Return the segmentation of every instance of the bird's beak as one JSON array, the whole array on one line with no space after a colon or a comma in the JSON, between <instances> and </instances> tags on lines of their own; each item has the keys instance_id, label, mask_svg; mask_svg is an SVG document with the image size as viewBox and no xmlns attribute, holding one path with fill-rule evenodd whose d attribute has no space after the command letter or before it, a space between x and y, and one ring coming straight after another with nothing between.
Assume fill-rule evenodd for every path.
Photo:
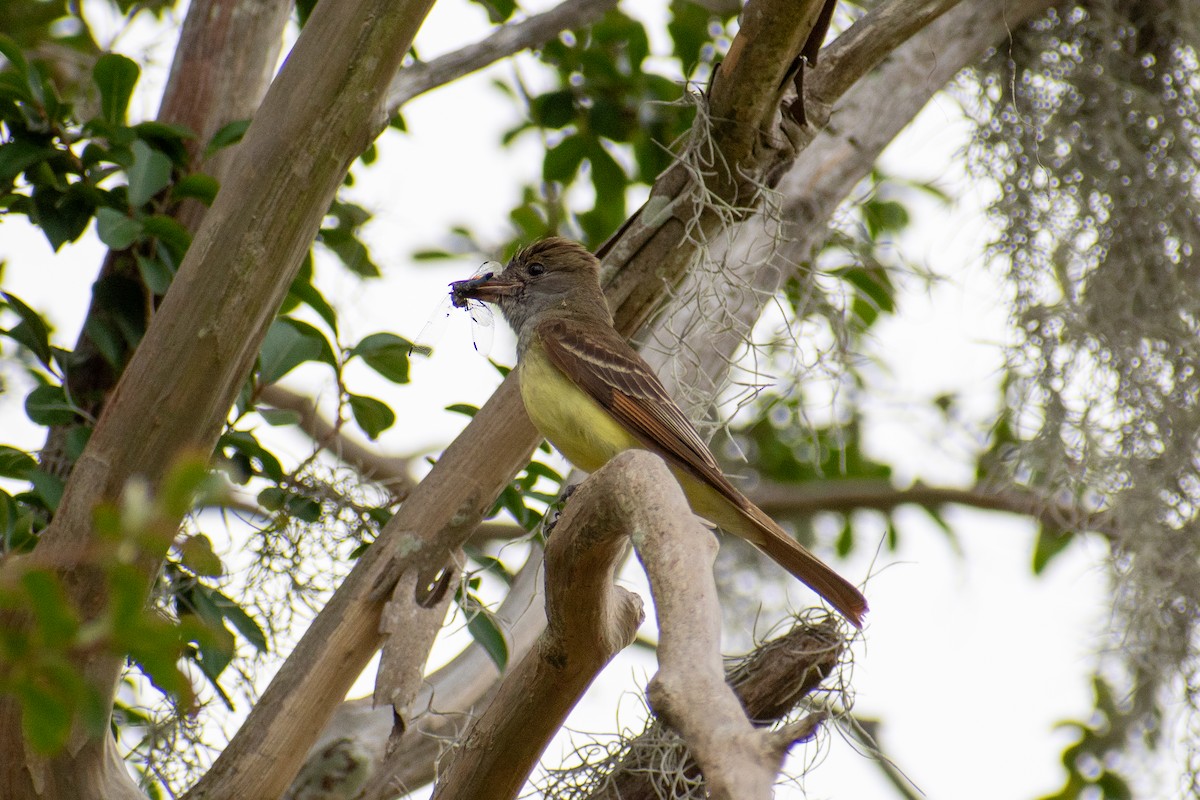
<instances>
[{"instance_id":1,"label":"bird's beak","mask_svg":"<svg viewBox=\"0 0 1200 800\"><path fill-rule=\"evenodd\" d=\"M517 281L490 272L474 278L452 282L450 285L452 302L457 307L464 307L467 301L473 299L488 302L498 302L501 298L513 295L519 290L521 284Z\"/></svg>"}]
</instances>

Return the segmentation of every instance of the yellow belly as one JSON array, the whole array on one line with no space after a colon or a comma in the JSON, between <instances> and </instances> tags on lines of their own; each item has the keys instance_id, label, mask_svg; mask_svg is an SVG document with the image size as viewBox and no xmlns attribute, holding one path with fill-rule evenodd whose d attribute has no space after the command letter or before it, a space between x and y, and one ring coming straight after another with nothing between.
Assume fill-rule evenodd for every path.
<instances>
[{"instance_id":1,"label":"yellow belly","mask_svg":"<svg viewBox=\"0 0 1200 800\"><path fill-rule=\"evenodd\" d=\"M600 405L568 379L546 357L539 347L533 346L524 354L519 369L521 395L528 415L540 433L576 467L587 472L594 472L623 450L641 446L638 440L620 426Z\"/></svg>"}]
</instances>

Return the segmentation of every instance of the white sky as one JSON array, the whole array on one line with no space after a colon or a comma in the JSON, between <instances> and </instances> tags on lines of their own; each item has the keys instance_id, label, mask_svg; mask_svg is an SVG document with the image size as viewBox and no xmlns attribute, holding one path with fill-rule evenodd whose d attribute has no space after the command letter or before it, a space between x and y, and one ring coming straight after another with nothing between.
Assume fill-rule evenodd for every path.
<instances>
[{"instance_id":1,"label":"white sky","mask_svg":"<svg viewBox=\"0 0 1200 800\"><path fill-rule=\"evenodd\" d=\"M855 646L854 687L859 715L884 719L880 742L902 770L931 798L1031 798L1058 788L1064 777L1057 758L1070 737L1053 726L1063 719L1084 717L1092 707L1088 679L1109 607L1101 544L1079 540L1036 581L1030 573L1033 525L1014 517L957 509L946 512L962 550L960 556L923 512L907 508L896 514L903 547L895 554L862 548L838 569L854 581L873 574L866 588L872 607L863 639ZM901 245L903 256L949 279L930 290L914 281L902 291L900 316L880 324L871 352L882 364L871 372L867 441L871 455L894 465L898 480L967 485L977 429L968 423L955 430L922 407L925 400L948 390L962 393L965 420L976 424L993 411L1006 329L1002 287L982 263L982 188L972 185L955 159L967 130L953 101L940 96L885 155L886 170L901 177L936 181L960 200L950 211L929 204ZM478 264L413 265L408 257L452 223L466 222L485 235L501 238L520 183L540 175L540 152L531 140L500 154L498 133L517 122L517 113L488 84L490 75L509 76L513 67L504 65L412 102L404 111L409 134L385 133L377 165L358 172L358 183L349 196L376 214L365 234L386 278L366 285L336 269L319 268L319 285L340 310L344 344L383 329L414 339L454 278L470 273ZM348 373L352 391L380 396L396 410L400 422L382 438L384 449L403 454L444 445L463 426L463 418L442 410L452 402L483 403L498 380L493 369L473 353L468 322L460 317L440 337L434 358L414 362L414 384L397 388L360 369ZM57 344L72 345L103 250L92 232L54 257L40 233L13 219L0 219L0 259L8 261L3 285L54 320ZM893 798L877 770L835 732L796 750L800 762L823 759L804 782L808 798ZM636 696L654 670L653 660L631 651L612 663L568 723L581 731L613 731L613 708L620 707L620 725L636 727L641 706ZM416 42L425 57L459 47L486 34L484 15L461 1L438 3ZM145 119L154 115L175 36L140 27L120 37L117 48L141 61L145 41L157 43L131 112ZM41 441L21 410L28 383L9 365L0 364L8 393L0 396L5 439L36 448ZM498 329L491 357L513 364L512 337ZM880 519L864 514L860 542L882 539ZM290 384L305 389L326 379L316 368L293 375ZM656 9L650 29L662 51L662 11ZM806 796L796 788L782 788L779 798ZM308 453L297 440L295 456Z\"/></svg>"}]
</instances>

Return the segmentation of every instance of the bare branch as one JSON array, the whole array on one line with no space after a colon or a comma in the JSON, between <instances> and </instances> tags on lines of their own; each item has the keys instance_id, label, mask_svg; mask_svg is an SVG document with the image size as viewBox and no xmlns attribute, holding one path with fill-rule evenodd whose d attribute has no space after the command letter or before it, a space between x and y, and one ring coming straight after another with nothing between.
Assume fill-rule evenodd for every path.
<instances>
[{"instance_id":1,"label":"bare branch","mask_svg":"<svg viewBox=\"0 0 1200 800\"><path fill-rule=\"evenodd\" d=\"M805 84L806 94L818 105L831 103L841 97L856 82L890 56L894 50L939 17L959 4L963 0L895 0L878 4L835 40L820 51L818 64L806 77Z\"/></svg>"},{"instance_id":2,"label":"bare branch","mask_svg":"<svg viewBox=\"0 0 1200 800\"><path fill-rule=\"evenodd\" d=\"M418 63L406 68L399 73L389 89L387 103L390 113L394 114L406 103L419 95L469 74L526 49L538 46L554 38L563 31L587 26L617 5L617 0L567 0L553 9L504 26L482 41L423 63Z\"/></svg>"},{"instance_id":3,"label":"bare branch","mask_svg":"<svg viewBox=\"0 0 1200 800\"><path fill-rule=\"evenodd\" d=\"M532 650L506 677L496 697L456 749L436 784L433 798L485 798L499 800L516 796L543 750L582 693L613 656L632 642L643 619L641 598L614 584L631 532L661 525L661 511L640 501L671 484L686 519L693 519L680 490L658 458L645 453L628 453L618 457L592 476L576 491L548 541L546 556L546 628ZM639 471L645 464L652 470L654 481Z\"/></svg>"},{"instance_id":4,"label":"bare branch","mask_svg":"<svg viewBox=\"0 0 1200 800\"><path fill-rule=\"evenodd\" d=\"M712 569L718 547L715 538L691 515L685 497L664 466L637 453L639 473L652 475L659 485L659 495L645 497L649 511L672 524L647 522L634 528L634 545L649 578L660 634L658 652L660 669L648 686L647 697L656 714L685 740L703 774L709 796L718 800L769 798L784 753L771 746L771 740L753 727L725 677L720 650L720 609Z\"/></svg>"},{"instance_id":5,"label":"bare branch","mask_svg":"<svg viewBox=\"0 0 1200 800\"><path fill-rule=\"evenodd\" d=\"M1114 521L1108 513L1086 510L1076 505L1069 505L1054 501L1034 493L1011 489L996 491L984 486L969 488L935 487L918 482L905 489L897 489L888 481L835 481L792 485L772 483L760 483L751 494L757 504L770 514L797 514L806 515L825 511L846 513L863 509L890 511L902 505L911 504L931 508L952 504L1023 515L1057 529L1091 531L1110 536L1114 531Z\"/></svg>"},{"instance_id":6,"label":"bare branch","mask_svg":"<svg viewBox=\"0 0 1200 800\"><path fill-rule=\"evenodd\" d=\"M262 389L259 396L262 401L275 408L295 412L299 417L298 427L318 446L389 491L395 499L404 499L415 484L408 472L410 460L406 458L387 456L356 440L321 415L314 400L289 390L276 383Z\"/></svg>"},{"instance_id":7,"label":"bare branch","mask_svg":"<svg viewBox=\"0 0 1200 800\"><path fill-rule=\"evenodd\" d=\"M490 701L499 685L501 676L494 663L480 645L472 643L462 654L430 676L412 704L416 714L412 724L392 747L385 763L378 768L359 796L359 800L388 800L399 793L433 782L440 753L464 733L475 712ZM526 657L545 628L542 570L543 558L540 550L534 550L522 567L495 615L498 622L505 627L510 645L510 663L515 663ZM390 709L380 709L375 713L386 713L387 723L380 741L386 740L391 723Z\"/></svg>"}]
</instances>

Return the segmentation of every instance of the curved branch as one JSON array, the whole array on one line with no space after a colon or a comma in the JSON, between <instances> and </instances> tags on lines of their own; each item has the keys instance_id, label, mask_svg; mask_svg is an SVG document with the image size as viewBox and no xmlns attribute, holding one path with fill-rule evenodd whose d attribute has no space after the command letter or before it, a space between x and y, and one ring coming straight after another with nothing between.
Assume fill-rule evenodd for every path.
<instances>
[{"instance_id":1,"label":"curved branch","mask_svg":"<svg viewBox=\"0 0 1200 800\"><path fill-rule=\"evenodd\" d=\"M838 99L861 78L891 55L893 51L942 15L958 5L963 0L894 0L878 4L836 39L820 51L818 64L805 76L806 94L818 105L826 105Z\"/></svg>"},{"instance_id":2,"label":"curved branch","mask_svg":"<svg viewBox=\"0 0 1200 800\"><path fill-rule=\"evenodd\" d=\"M435 787L433 798L484 798L499 800L516 797L541 753L585 689L615 654L632 642L644 617L640 598L615 584L616 572L622 562L630 533L659 523L639 500L649 491L661 491L664 482L672 484L686 513L686 501L659 458L643 453L620 455L590 478L576 491L548 541L546 555L546 627L531 652L509 672L492 703L461 741ZM657 467L653 483L636 472L642 462ZM688 511L683 519L693 519Z\"/></svg>"},{"instance_id":3,"label":"curved branch","mask_svg":"<svg viewBox=\"0 0 1200 800\"><path fill-rule=\"evenodd\" d=\"M285 800L312 796L318 787L328 795L366 800L385 800L434 781L439 754L463 733L473 716L494 694L501 677L494 662L477 643L472 643L458 656L426 678L413 703L414 715L398 740L389 743L396 722L391 705L376 706L370 696L343 702L310 752L303 767L285 796ZM543 560L540 548L535 548L519 571L494 617L505 630L513 664L525 656L545 626L541 573Z\"/></svg>"},{"instance_id":4,"label":"curved branch","mask_svg":"<svg viewBox=\"0 0 1200 800\"><path fill-rule=\"evenodd\" d=\"M666 486L644 500L655 514L672 522L659 528L649 522L634 529L634 545L649 579L660 635L658 649L660 669L648 685L647 698L656 715L684 739L704 776L708 796L720 800L747 800L772 798L772 788L788 745L752 725L736 695L726 681L720 649L720 608L712 569L718 547L716 539L697 522L680 490L661 461L639 453L631 460L646 477Z\"/></svg>"},{"instance_id":5,"label":"curved branch","mask_svg":"<svg viewBox=\"0 0 1200 800\"><path fill-rule=\"evenodd\" d=\"M386 102L390 113L394 114L408 101L420 95L524 50L540 45L556 37L563 31L587 26L617 5L617 0L568 0L548 11L502 27L482 41L428 61L407 67L399 73L389 89Z\"/></svg>"},{"instance_id":6,"label":"curved branch","mask_svg":"<svg viewBox=\"0 0 1200 800\"><path fill-rule=\"evenodd\" d=\"M406 458L387 456L357 441L321 415L313 399L291 391L277 384L262 388L258 397L269 406L294 412L299 416L298 427L318 446L390 492L396 500L404 499L415 484L408 472L410 460Z\"/></svg>"}]
</instances>

